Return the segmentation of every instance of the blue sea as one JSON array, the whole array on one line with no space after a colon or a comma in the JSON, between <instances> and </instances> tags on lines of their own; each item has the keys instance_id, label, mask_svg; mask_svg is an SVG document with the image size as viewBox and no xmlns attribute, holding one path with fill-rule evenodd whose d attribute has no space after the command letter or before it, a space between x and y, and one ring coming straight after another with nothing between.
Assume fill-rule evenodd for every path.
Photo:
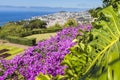
<instances>
[{"instance_id":1,"label":"blue sea","mask_svg":"<svg viewBox=\"0 0 120 80\"><path fill-rule=\"evenodd\" d=\"M10 21L17 21L22 20L29 19L34 16L39 16L51 14L56 12L52 12L42 11L37 12L27 11L29 12L25 11L0 11L0 26L1 26Z\"/></svg>"}]
</instances>

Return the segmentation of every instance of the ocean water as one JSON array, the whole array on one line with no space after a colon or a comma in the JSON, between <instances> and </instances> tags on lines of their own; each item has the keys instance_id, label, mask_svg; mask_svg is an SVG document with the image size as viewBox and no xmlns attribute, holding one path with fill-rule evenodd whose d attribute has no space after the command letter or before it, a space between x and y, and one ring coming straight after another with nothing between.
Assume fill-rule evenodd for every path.
<instances>
[{"instance_id":1,"label":"ocean water","mask_svg":"<svg viewBox=\"0 0 120 80\"><path fill-rule=\"evenodd\" d=\"M1 26L10 21L17 21L22 20L29 19L34 16L39 16L51 14L56 12L48 12L42 11L36 12L28 11L30 12L24 11L0 11L0 26Z\"/></svg>"}]
</instances>

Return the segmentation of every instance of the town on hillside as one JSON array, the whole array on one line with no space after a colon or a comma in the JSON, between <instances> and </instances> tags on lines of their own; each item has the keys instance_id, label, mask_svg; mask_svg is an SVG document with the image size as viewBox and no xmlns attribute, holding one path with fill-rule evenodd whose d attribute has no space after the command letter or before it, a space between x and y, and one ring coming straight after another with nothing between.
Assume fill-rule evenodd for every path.
<instances>
[{"instance_id":1,"label":"town on hillside","mask_svg":"<svg viewBox=\"0 0 120 80\"><path fill-rule=\"evenodd\" d=\"M35 16L30 19L30 20L33 19L31 20L38 19L39 19L46 22L47 23L47 27L55 25L57 23L61 25L63 25L68 19L72 19L76 20L78 24L89 23L90 23L94 20L93 19L88 11L78 12L68 12L63 11L56 13L42 16Z\"/></svg>"}]
</instances>

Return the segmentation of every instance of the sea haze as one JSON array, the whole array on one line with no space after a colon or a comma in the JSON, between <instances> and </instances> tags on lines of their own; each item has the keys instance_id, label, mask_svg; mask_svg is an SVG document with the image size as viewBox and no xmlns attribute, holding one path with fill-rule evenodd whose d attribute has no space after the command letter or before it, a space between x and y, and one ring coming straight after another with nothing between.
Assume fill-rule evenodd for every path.
<instances>
[{"instance_id":1,"label":"sea haze","mask_svg":"<svg viewBox=\"0 0 120 80\"><path fill-rule=\"evenodd\" d=\"M61 11L78 12L85 10L88 10L86 9L72 8L58 8L44 7L23 7L19 6L21 7L17 6L0 6L0 26L1 26L10 21L17 21L27 19L29 19L34 16L39 16L46 15Z\"/></svg>"}]
</instances>

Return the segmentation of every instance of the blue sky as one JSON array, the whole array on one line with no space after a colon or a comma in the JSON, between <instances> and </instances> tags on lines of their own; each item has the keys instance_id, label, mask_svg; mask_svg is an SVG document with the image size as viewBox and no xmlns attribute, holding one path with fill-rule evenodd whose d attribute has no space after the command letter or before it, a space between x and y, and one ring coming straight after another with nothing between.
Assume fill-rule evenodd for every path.
<instances>
[{"instance_id":1,"label":"blue sky","mask_svg":"<svg viewBox=\"0 0 120 80\"><path fill-rule=\"evenodd\" d=\"M0 0L0 5L4 5L17 6L24 6L28 7L33 6L39 6L42 7L40 6L47 7L58 7L73 8L94 8L102 5L102 0Z\"/></svg>"}]
</instances>

